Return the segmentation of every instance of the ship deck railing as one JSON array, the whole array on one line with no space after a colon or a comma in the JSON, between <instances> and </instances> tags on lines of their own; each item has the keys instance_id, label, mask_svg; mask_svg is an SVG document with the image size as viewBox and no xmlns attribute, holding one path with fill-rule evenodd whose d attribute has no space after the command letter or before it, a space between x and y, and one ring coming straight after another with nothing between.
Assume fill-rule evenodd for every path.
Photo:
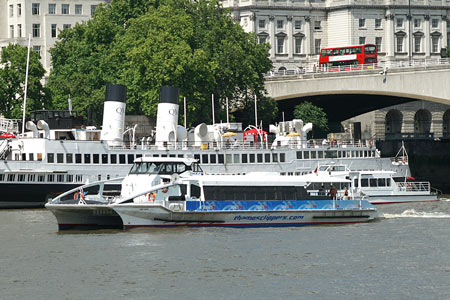
<instances>
[{"instance_id":1,"label":"ship deck railing","mask_svg":"<svg viewBox=\"0 0 450 300\"><path fill-rule=\"evenodd\" d=\"M358 149L362 148L369 149L375 149L375 145L373 140L339 141L341 140L316 140L318 139L305 142L297 141L294 140L287 143L271 143L267 142L239 141L230 142L224 141L180 142L165 142L153 144L148 144L144 143L138 144L127 143L122 146L111 146L112 149L130 149L153 150L181 150L185 149L194 150L220 150L224 149L247 150L264 149L268 150L283 149L315 149L324 148L328 150L337 149L345 150L346 149Z\"/></svg>"},{"instance_id":2,"label":"ship deck railing","mask_svg":"<svg viewBox=\"0 0 450 300\"><path fill-rule=\"evenodd\" d=\"M418 192L420 191L425 192L430 192L431 190L430 182L411 182L407 181L409 182L397 182L397 184L399 188L401 191Z\"/></svg>"}]
</instances>

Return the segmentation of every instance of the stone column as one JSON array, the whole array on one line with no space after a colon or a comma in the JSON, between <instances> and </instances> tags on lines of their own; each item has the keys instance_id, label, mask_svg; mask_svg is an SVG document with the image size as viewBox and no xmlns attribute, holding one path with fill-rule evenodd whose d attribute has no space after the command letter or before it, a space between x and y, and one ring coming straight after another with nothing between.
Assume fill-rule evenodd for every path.
<instances>
[{"instance_id":1,"label":"stone column","mask_svg":"<svg viewBox=\"0 0 450 300\"><path fill-rule=\"evenodd\" d=\"M424 34L425 52L425 57L428 58L430 57L430 47L431 43L430 26L430 15L425 15L424 20Z\"/></svg>"},{"instance_id":2,"label":"stone column","mask_svg":"<svg viewBox=\"0 0 450 300\"><path fill-rule=\"evenodd\" d=\"M443 15L442 18L441 30L442 34L441 48L446 48L448 44L447 35L447 24L448 20L446 15Z\"/></svg>"},{"instance_id":3,"label":"stone column","mask_svg":"<svg viewBox=\"0 0 450 300\"><path fill-rule=\"evenodd\" d=\"M412 34L413 29L412 26L411 21L412 23L412 16L408 14L407 15L406 19L407 23L407 30L406 28L407 33L407 37L406 44L407 44L406 48L408 55L409 58L413 59L413 48L414 48L413 44L414 42Z\"/></svg>"},{"instance_id":4,"label":"stone column","mask_svg":"<svg viewBox=\"0 0 450 300\"><path fill-rule=\"evenodd\" d=\"M275 58L276 43L275 30L275 21L274 23L275 17L272 15L270 15L269 18L269 36L271 47L270 52L270 56L271 60L274 60Z\"/></svg>"},{"instance_id":5,"label":"stone column","mask_svg":"<svg viewBox=\"0 0 450 300\"><path fill-rule=\"evenodd\" d=\"M385 36L386 42L386 56L388 60L392 60L394 58L395 54L395 45L394 24L394 20L395 16L388 10L385 18L386 22L386 32Z\"/></svg>"},{"instance_id":6,"label":"stone column","mask_svg":"<svg viewBox=\"0 0 450 300\"><path fill-rule=\"evenodd\" d=\"M293 17L291 16L287 16L287 50L288 58L289 60L293 59L294 48L293 31L293 27L292 23Z\"/></svg>"},{"instance_id":7,"label":"stone column","mask_svg":"<svg viewBox=\"0 0 450 300\"><path fill-rule=\"evenodd\" d=\"M311 53L311 45L313 42L313 38L311 28L311 20L310 16L305 16L305 35L306 35L305 39L306 59L309 60L309 57Z\"/></svg>"}]
</instances>

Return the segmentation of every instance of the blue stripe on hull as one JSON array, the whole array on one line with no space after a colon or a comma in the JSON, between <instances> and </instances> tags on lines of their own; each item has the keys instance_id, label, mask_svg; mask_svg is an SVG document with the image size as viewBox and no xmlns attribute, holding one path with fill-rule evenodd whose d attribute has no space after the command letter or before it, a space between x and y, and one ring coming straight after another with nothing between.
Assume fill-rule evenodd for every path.
<instances>
[{"instance_id":1,"label":"blue stripe on hull","mask_svg":"<svg viewBox=\"0 0 450 300\"><path fill-rule=\"evenodd\" d=\"M319 222L309 223L311 222L305 223L253 223L231 224L218 224L214 223L210 224L209 223L199 224L166 224L144 225L124 225L124 229L129 229L141 227L151 227L155 228L164 227L183 227L181 226L188 227L220 227L243 228L248 228L271 227L299 227L303 226L326 225L348 224L359 223L367 223L367 219L362 221L356 221L334 222Z\"/></svg>"}]
</instances>

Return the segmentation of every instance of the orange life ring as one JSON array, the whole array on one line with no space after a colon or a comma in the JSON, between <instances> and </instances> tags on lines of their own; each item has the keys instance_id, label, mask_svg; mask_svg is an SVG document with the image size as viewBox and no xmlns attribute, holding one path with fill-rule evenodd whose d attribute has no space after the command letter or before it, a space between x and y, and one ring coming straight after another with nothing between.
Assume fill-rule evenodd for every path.
<instances>
[{"instance_id":1,"label":"orange life ring","mask_svg":"<svg viewBox=\"0 0 450 300\"><path fill-rule=\"evenodd\" d=\"M155 200L155 196L157 196L153 193L149 193L148 196L148 201L150 202L154 202Z\"/></svg>"},{"instance_id":2,"label":"orange life ring","mask_svg":"<svg viewBox=\"0 0 450 300\"><path fill-rule=\"evenodd\" d=\"M75 192L73 198L74 196L74 200L79 200L81 197L81 200L84 200L84 195L81 191L79 192Z\"/></svg>"},{"instance_id":3,"label":"orange life ring","mask_svg":"<svg viewBox=\"0 0 450 300\"><path fill-rule=\"evenodd\" d=\"M163 193L167 193L168 191L168 187L164 187L166 188L162 188L161 190Z\"/></svg>"}]
</instances>

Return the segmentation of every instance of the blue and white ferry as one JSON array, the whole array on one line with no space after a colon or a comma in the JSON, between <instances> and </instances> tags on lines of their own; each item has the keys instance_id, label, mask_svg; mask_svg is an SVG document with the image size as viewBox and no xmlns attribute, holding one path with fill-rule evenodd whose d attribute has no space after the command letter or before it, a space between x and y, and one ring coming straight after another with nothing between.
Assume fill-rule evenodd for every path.
<instances>
[{"instance_id":1,"label":"blue and white ferry","mask_svg":"<svg viewBox=\"0 0 450 300\"><path fill-rule=\"evenodd\" d=\"M326 176L281 176L275 173L257 172L240 175L206 175L201 173L198 165L191 163L192 168L183 172L188 165L178 158L171 162L169 158L162 165L160 157L158 166L154 158L138 158L129 173L124 179L120 196L110 197L103 195L102 182L71 190L56 198L45 206L56 216L60 229L82 226L115 226L125 228L148 227L205 226L240 227L295 226L368 222L377 218L377 209L365 199L344 200L344 190L352 185L349 179ZM335 190L335 198L312 189L318 181Z\"/></svg>"}]
</instances>

